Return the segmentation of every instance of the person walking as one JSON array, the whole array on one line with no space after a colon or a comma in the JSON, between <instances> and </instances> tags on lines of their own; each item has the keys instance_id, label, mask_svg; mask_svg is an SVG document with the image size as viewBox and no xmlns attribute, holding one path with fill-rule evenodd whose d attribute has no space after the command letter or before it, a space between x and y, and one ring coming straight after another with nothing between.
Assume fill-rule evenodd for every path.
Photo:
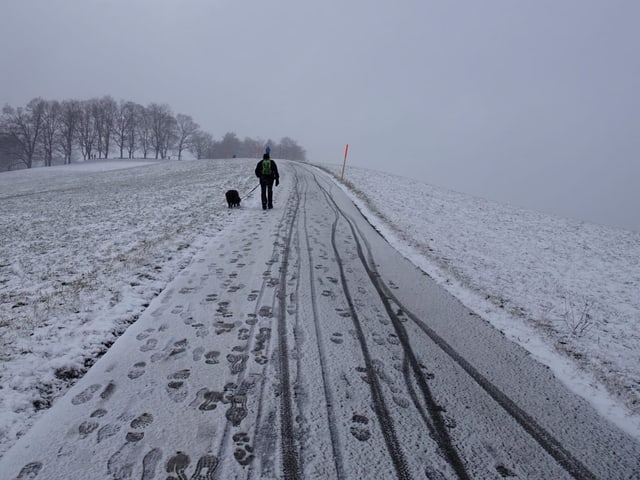
<instances>
[{"instance_id":1,"label":"person walking","mask_svg":"<svg viewBox=\"0 0 640 480\"><path fill-rule=\"evenodd\" d=\"M271 159L268 153L265 153L262 160L257 163L255 171L255 175L260 179L262 208L264 210L273 208L273 185L278 186L279 184L279 173L275 161Z\"/></svg>"}]
</instances>

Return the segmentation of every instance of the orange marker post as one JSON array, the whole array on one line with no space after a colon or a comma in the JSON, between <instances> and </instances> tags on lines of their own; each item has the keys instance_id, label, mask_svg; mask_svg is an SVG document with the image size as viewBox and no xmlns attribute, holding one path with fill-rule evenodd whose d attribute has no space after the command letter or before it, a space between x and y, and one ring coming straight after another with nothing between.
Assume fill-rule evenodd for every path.
<instances>
[{"instance_id":1,"label":"orange marker post","mask_svg":"<svg viewBox=\"0 0 640 480\"><path fill-rule=\"evenodd\" d=\"M346 144L344 156L343 167L342 166L341 180L343 180L347 157L348 154L349 144Z\"/></svg>"}]
</instances>

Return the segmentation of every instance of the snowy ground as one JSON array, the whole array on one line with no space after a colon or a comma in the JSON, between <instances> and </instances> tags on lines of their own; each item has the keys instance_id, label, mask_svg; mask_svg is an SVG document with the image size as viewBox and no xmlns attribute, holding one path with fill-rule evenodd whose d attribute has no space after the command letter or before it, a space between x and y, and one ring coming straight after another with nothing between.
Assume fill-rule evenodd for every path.
<instances>
[{"instance_id":1,"label":"snowy ground","mask_svg":"<svg viewBox=\"0 0 640 480\"><path fill-rule=\"evenodd\" d=\"M0 174L0 196L4 213L0 222L0 432L0 455L92 364L198 252L206 248L208 240L232 222L233 214L224 203L224 190L235 187L244 196L255 186L254 159L228 161L150 162L113 161ZM602 412L640 439L640 341L637 325L640 315L640 234L542 215L455 193L384 173L348 168L347 189L375 226L406 256L463 300L466 304L554 369L557 376L590 400ZM257 208L256 194L242 203L245 208ZM324 167L339 174L337 165Z\"/></svg>"},{"instance_id":2,"label":"snowy ground","mask_svg":"<svg viewBox=\"0 0 640 480\"><path fill-rule=\"evenodd\" d=\"M590 400L598 410L635 436L640 437L640 262L640 233L551 216L453 192L408 179L366 169L347 168L344 179L354 200L392 245L476 312L551 367L555 374L577 393ZM342 167L325 165L335 176L340 176Z\"/></svg>"}]
</instances>

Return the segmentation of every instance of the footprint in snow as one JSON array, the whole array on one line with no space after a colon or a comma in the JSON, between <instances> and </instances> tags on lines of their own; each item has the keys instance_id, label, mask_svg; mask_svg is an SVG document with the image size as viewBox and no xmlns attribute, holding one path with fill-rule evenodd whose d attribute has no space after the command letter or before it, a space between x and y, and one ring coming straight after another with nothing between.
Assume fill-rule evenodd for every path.
<instances>
[{"instance_id":1,"label":"footprint in snow","mask_svg":"<svg viewBox=\"0 0 640 480\"><path fill-rule=\"evenodd\" d=\"M40 472L43 466L42 462L31 462L24 466L19 473L15 480L30 480L35 478Z\"/></svg>"},{"instance_id":2,"label":"footprint in snow","mask_svg":"<svg viewBox=\"0 0 640 480\"><path fill-rule=\"evenodd\" d=\"M172 314L179 314L183 312L184 308L184 306L182 305L176 305L171 311Z\"/></svg>"},{"instance_id":3,"label":"footprint in snow","mask_svg":"<svg viewBox=\"0 0 640 480\"><path fill-rule=\"evenodd\" d=\"M217 351L210 351L205 354L205 363L211 365L220 363L219 362L218 358L221 352Z\"/></svg>"},{"instance_id":4,"label":"footprint in snow","mask_svg":"<svg viewBox=\"0 0 640 480\"><path fill-rule=\"evenodd\" d=\"M209 335L209 331L207 327L202 323L196 323L191 325L195 330L196 336L196 337L201 338L202 338Z\"/></svg>"},{"instance_id":5,"label":"footprint in snow","mask_svg":"<svg viewBox=\"0 0 640 480\"><path fill-rule=\"evenodd\" d=\"M335 332L331 335L330 339L333 343L340 344L342 344L344 340L343 339L343 334L339 332Z\"/></svg>"},{"instance_id":6,"label":"footprint in snow","mask_svg":"<svg viewBox=\"0 0 640 480\"><path fill-rule=\"evenodd\" d=\"M142 446L137 440L131 441L128 438L123 445L107 460L107 470L111 477L109 478L120 479L127 479L131 478L136 464L139 460L142 450Z\"/></svg>"},{"instance_id":7,"label":"footprint in snow","mask_svg":"<svg viewBox=\"0 0 640 480\"><path fill-rule=\"evenodd\" d=\"M106 432L113 432L114 435L119 429L119 427L115 428L111 425L106 425L100 428L99 418L100 419L107 415L108 411L102 408L98 408L92 412L89 419L81 423L78 428L78 432L81 438L85 438L97 430L98 433L97 438L98 443L104 439L112 435L105 435Z\"/></svg>"},{"instance_id":8,"label":"footprint in snow","mask_svg":"<svg viewBox=\"0 0 640 480\"><path fill-rule=\"evenodd\" d=\"M115 391L116 387L115 383L111 380L108 384L100 394L100 398L103 400L107 400L112 396Z\"/></svg>"},{"instance_id":9,"label":"footprint in snow","mask_svg":"<svg viewBox=\"0 0 640 480\"><path fill-rule=\"evenodd\" d=\"M170 478L175 478L174 475L180 480L212 480L214 474L219 462L216 456L208 454L199 459L192 473L188 477L186 472L189 468L191 461L190 457L179 450L175 455L168 460L165 467L167 473L171 474Z\"/></svg>"},{"instance_id":10,"label":"footprint in snow","mask_svg":"<svg viewBox=\"0 0 640 480\"><path fill-rule=\"evenodd\" d=\"M201 388L196 395L196 399L188 406L193 407L197 405L199 410L204 411L208 411L215 410L220 402L225 403L223 393L221 392L210 390L206 388Z\"/></svg>"},{"instance_id":11,"label":"footprint in snow","mask_svg":"<svg viewBox=\"0 0 640 480\"><path fill-rule=\"evenodd\" d=\"M240 432L233 435L233 440L237 448L234 451L234 457L240 465L245 466L252 462L254 458L253 452L253 448L250 444L250 438L248 434L244 432Z\"/></svg>"},{"instance_id":12,"label":"footprint in snow","mask_svg":"<svg viewBox=\"0 0 640 480\"><path fill-rule=\"evenodd\" d=\"M107 413L107 410L100 408L92 412L90 416L92 418L100 418L104 417Z\"/></svg>"},{"instance_id":13,"label":"footprint in snow","mask_svg":"<svg viewBox=\"0 0 640 480\"><path fill-rule=\"evenodd\" d=\"M114 424L107 424L102 427L98 430L97 437L97 443L99 443L106 439L111 437L118 433L120 429L120 425Z\"/></svg>"},{"instance_id":14,"label":"footprint in snow","mask_svg":"<svg viewBox=\"0 0 640 480\"><path fill-rule=\"evenodd\" d=\"M133 368L127 373L127 378L128 376L131 380L135 380L136 378L140 378L145 372L145 367L148 365L144 362L138 362L133 364Z\"/></svg>"},{"instance_id":15,"label":"footprint in snow","mask_svg":"<svg viewBox=\"0 0 640 480\"><path fill-rule=\"evenodd\" d=\"M252 350L254 353L263 350L265 347L266 342L270 339L271 335L271 328L267 327L261 327L258 334L256 336L256 341L254 349Z\"/></svg>"},{"instance_id":16,"label":"footprint in snow","mask_svg":"<svg viewBox=\"0 0 640 480\"><path fill-rule=\"evenodd\" d=\"M162 457L162 452L159 448L154 448L147 453L143 458L143 470L141 480L153 480L155 477L155 472L156 468Z\"/></svg>"},{"instance_id":17,"label":"footprint in snow","mask_svg":"<svg viewBox=\"0 0 640 480\"><path fill-rule=\"evenodd\" d=\"M247 297L247 301L251 301L249 302L255 301L258 297L259 291L253 290Z\"/></svg>"},{"instance_id":18,"label":"footprint in snow","mask_svg":"<svg viewBox=\"0 0 640 480\"><path fill-rule=\"evenodd\" d=\"M81 438L85 438L92 433L99 427L99 423L91 420L83 421L78 428L78 432Z\"/></svg>"},{"instance_id":19,"label":"footprint in snow","mask_svg":"<svg viewBox=\"0 0 640 480\"><path fill-rule=\"evenodd\" d=\"M200 361L201 358L204 353L204 347L200 346L200 347L195 348L192 353L193 357L193 361L196 362Z\"/></svg>"},{"instance_id":20,"label":"footprint in snow","mask_svg":"<svg viewBox=\"0 0 640 480\"><path fill-rule=\"evenodd\" d=\"M238 334L238 340L242 340L240 341L246 340L249 338L250 334L249 329L242 327L244 328L240 328Z\"/></svg>"},{"instance_id":21,"label":"footprint in snow","mask_svg":"<svg viewBox=\"0 0 640 480\"><path fill-rule=\"evenodd\" d=\"M359 441L367 441L371 435L370 431L368 427L369 419L365 416L354 414L352 418L352 424L350 430L351 434Z\"/></svg>"},{"instance_id":22,"label":"footprint in snow","mask_svg":"<svg viewBox=\"0 0 640 480\"><path fill-rule=\"evenodd\" d=\"M227 333L234 329L235 325L234 323L227 323L220 321L218 321L214 323L215 333L218 335L224 334L222 333Z\"/></svg>"},{"instance_id":23,"label":"footprint in snow","mask_svg":"<svg viewBox=\"0 0 640 480\"><path fill-rule=\"evenodd\" d=\"M100 389L100 385L94 384L84 390L72 398L71 403L74 405L79 405L87 402L91 400L96 392Z\"/></svg>"},{"instance_id":24,"label":"footprint in snow","mask_svg":"<svg viewBox=\"0 0 640 480\"><path fill-rule=\"evenodd\" d=\"M245 370L248 357L248 354L228 354L226 358L230 364L230 372L233 374L237 374Z\"/></svg>"},{"instance_id":25,"label":"footprint in snow","mask_svg":"<svg viewBox=\"0 0 640 480\"><path fill-rule=\"evenodd\" d=\"M145 412L132 420L130 423L130 427L134 430L128 432L125 437L127 442L136 442L141 441L144 436L144 429L150 425L154 421L153 415Z\"/></svg>"},{"instance_id":26,"label":"footprint in snow","mask_svg":"<svg viewBox=\"0 0 640 480\"><path fill-rule=\"evenodd\" d=\"M170 398L177 403L182 402L186 398L188 394L188 390L186 385L185 380L189 378L191 372L187 369L183 369L172 374L167 377L169 381L166 387L166 390Z\"/></svg>"},{"instance_id":27,"label":"footprint in snow","mask_svg":"<svg viewBox=\"0 0 640 480\"><path fill-rule=\"evenodd\" d=\"M174 359L181 358L186 351L188 346L188 341L186 338L175 342L174 343L168 356Z\"/></svg>"},{"instance_id":28,"label":"footprint in snow","mask_svg":"<svg viewBox=\"0 0 640 480\"><path fill-rule=\"evenodd\" d=\"M151 334L153 331L153 329L148 329L136 335L136 339L140 341L147 339Z\"/></svg>"},{"instance_id":29,"label":"footprint in snow","mask_svg":"<svg viewBox=\"0 0 640 480\"><path fill-rule=\"evenodd\" d=\"M218 294L216 293L211 293L206 295L205 300L207 302L213 302L217 301L218 297Z\"/></svg>"},{"instance_id":30,"label":"footprint in snow","mask_svg":"<svg viewBox=\"0 0 640 480\"><path fill-rule=\"evenodd\" d=\"M410 401L406 398L403 396L397 395L392 396L394 403L395 403L402 408L408 408L410 405Z\"/></svg>"},{"instance_id":31,"label":"footprint in snow","mask_svg":"<svg viewBox=\"0 0 640 480\"><path fill-rule=\"evenodd\" d=\"M238 394L230 396L230 400L231 405L225 414L226 418L231 422L233 426L239 426L242 420L246 417L248 413L247 406L247 398L245 394Z\"/></svg>"},{"instance_id":32,"label":"footprint in snow","mask_svg":"<svg viewBox=\"0 0 640 480\"><path fill-rule=\"evenodd\" d=\"M157 344L157 339L153 338L149 338L144 345L141 346L140 349L141 352L147 352L152 350L156 348Z\"/></svg>"},{"instance_id":33,"label":"footprint in snow","mask_svg":"<svg viewBox=\"0 0 640 480\"><path fill-rule=\"evenodd\" d=\"M400 341L397 335L395 334L389 334L387 339L388 343L392 345L396 345L400 344Z\"/></svg>"}]
</instances>

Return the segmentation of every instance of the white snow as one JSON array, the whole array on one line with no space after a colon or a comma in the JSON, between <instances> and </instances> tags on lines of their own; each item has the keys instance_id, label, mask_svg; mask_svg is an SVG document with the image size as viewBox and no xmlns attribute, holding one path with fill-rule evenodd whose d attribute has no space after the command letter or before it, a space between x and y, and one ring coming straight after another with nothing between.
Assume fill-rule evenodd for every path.
<instances>
[{"instance_id":1,"label":"white snow","mask_svg":"<svg viewBox=\"0 0 640 480\"><path fill-rule=\"evenodd\" d=\"M0 232L0 456L38 419L45 407L59 397L140 314L157 294L219 233L234 221L233 210L227 209L223 191L235 187L244 197L256 184L253 159L178 162L132 161L105 161L0 174L0 202L3 211ZM553 369L557 376L625 430L640 439L640 336L637 325L640 318L640 234L632 232L544 215L437 188L412 180L365 169L347 168L344 188L377 229L403 254L493 325ZM243 201L243 208L259 208L256 193ZM321 166L339 176L341 166Z\"/></svg>"}]
</instances>

